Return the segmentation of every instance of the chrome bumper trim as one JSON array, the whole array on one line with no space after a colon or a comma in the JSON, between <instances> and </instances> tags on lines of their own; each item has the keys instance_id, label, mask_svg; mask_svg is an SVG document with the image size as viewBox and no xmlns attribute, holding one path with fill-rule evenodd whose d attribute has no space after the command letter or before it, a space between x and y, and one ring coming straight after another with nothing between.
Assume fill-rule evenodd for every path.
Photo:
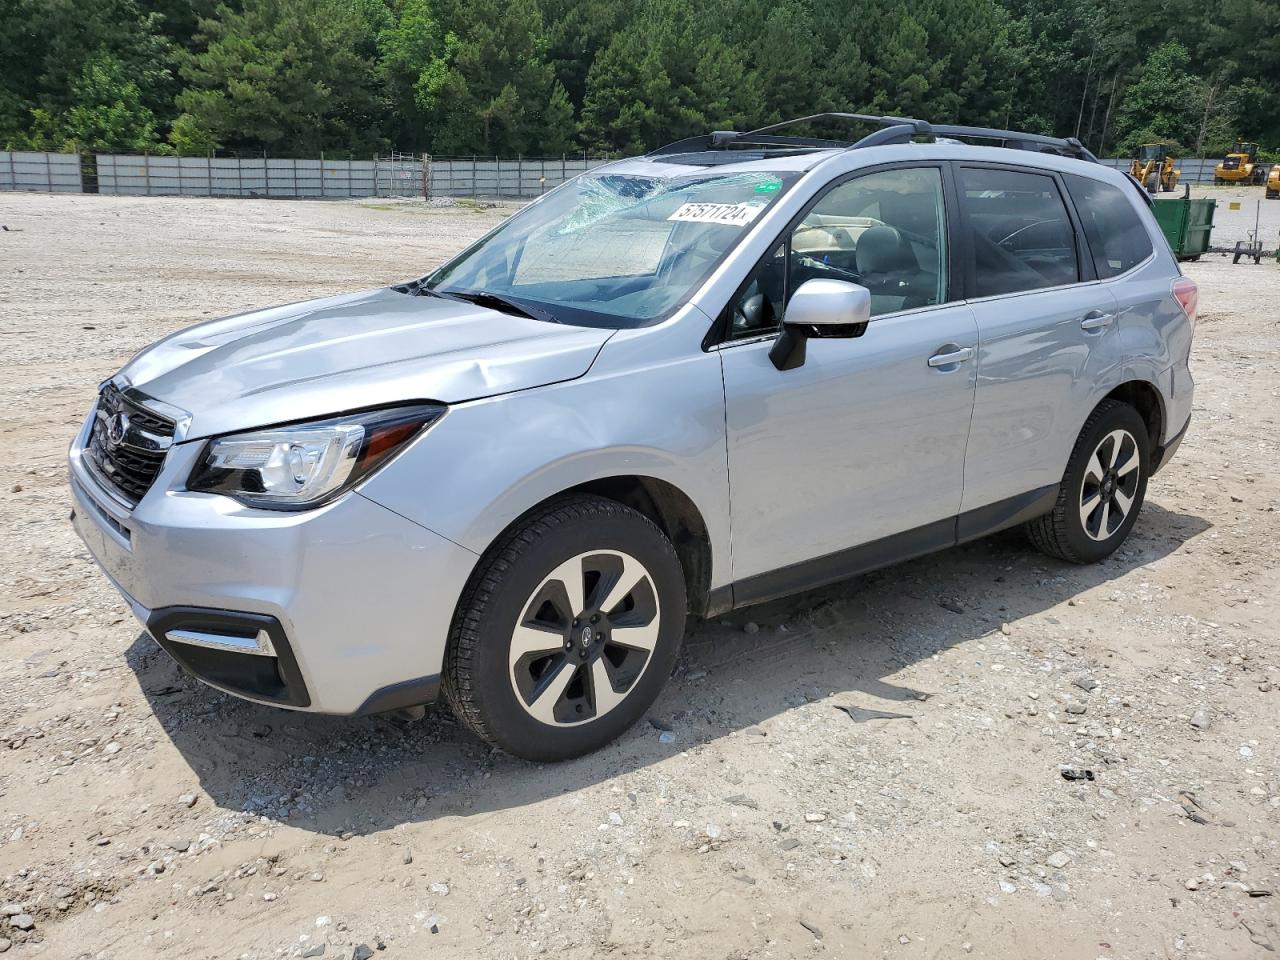
<instances>
[{"instance_id":1,"label":"chrome bumper trim","mask_svg":"<svg viewBox=\"0 0 1280 960\"><path fill-rule=\"evenodd\" d=\"M265 630L259 630L255 637L242 637L185 629L173 629L165 632L166 638L174 642L251 655L275 657L276 652L270 638Z\"/></svg>"}]
</instances>

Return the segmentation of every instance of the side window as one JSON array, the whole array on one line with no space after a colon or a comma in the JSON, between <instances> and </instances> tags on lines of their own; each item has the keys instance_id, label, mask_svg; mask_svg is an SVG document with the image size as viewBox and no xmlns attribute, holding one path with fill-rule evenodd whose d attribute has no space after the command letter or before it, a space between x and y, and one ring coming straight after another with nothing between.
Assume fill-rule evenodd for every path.
<instances>
[{"instance_id":1,"label":"side window","mask_svg":"<svg viewBox=\"0 0 1280 960\"><path fill-rule=\"evenodd\" d=\"M971 232L976 284L975 296L982 297L1052 287L1076 282L1080 279L1074 233L1067 211L1053 178L1045 175L992 169L963 168L959 170L962 199Z\"/></svg>"},{"instance_id":2,"label":"side window","mask_svg":"<svg viewBox=\"0 0 1280 960\"><path fill-rule=\"evenodd\" d=\"M1067 189L1075 204L1098 276L1105 279L1127 271L1149 257L1153 251L1151 239L1126 192L1115 186L1078 175L1066 175Z\"/></svg>"},{"instance_id":3,"label":"side window","mask_svg":"<svg viewBox=\"0 0 1280 960\"><path fill-rule=\"evenodd\" d=\"M731 337L755 336L778 328L790 296L805 280L829 278L864 284L871 292L872 316L943 302L946 288L945 224L941 170L932 167L875 172L840 184L824 195L786 238L760 262L731 305L730 330Z\"/></svg>"}]
</instances>

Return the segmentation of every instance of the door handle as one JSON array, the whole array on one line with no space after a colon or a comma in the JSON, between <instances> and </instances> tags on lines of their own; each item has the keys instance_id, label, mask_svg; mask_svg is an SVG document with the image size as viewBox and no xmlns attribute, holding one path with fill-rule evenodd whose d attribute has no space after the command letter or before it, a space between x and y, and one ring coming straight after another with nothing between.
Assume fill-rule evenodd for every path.
<instances>
[{"instance_id":1,"label":"door handle","mask_svg":"<svg viewBox=\"0 0 1280 960\"><path fill-rule=\"evenodd\" d=\"M937 353L928 358L928 366L935 368L959 364L969 360L973 357L974 352L972 348L965 347Z\"/></svg>"},{"instance_id":2,"label":"door handle","mask_svg":"<svg viewBox=\"0 0 1280 960\"><path fill-rule=\"evenodd\" d=\"M1084 316L1080 325L1083 330L1091 330L1104 328L1112 324L1116 317L1115 313L1106 313L1099 310L1092 310Z\"/></svg>"}]
</instances>

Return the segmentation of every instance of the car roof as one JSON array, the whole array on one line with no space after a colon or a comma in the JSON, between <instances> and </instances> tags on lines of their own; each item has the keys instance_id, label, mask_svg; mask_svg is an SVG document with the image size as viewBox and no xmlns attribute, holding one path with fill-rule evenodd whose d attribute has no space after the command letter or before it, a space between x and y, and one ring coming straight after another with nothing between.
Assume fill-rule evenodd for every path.
<instances>
[{"instance_id":1,"label":"car roof","mask_svg":"<svg viewBox=\"0 0 1280 960\"><path fill-rule=\"evenodd\" d=\"M1125 182L1125 175L1100 163L1042 151L995 146L977 146L955 140L940 140L933 143L900 143L854 149L840 148L787 151L769 151L740 149L652 155L623 159L596 169L591 172L671 177L761 172L808 172L840 156L852 161L845 169L854 169L889 163L905 163L947 160L1004 164L1083 175L1120 185Z\"/></svg>"}]
</instances>

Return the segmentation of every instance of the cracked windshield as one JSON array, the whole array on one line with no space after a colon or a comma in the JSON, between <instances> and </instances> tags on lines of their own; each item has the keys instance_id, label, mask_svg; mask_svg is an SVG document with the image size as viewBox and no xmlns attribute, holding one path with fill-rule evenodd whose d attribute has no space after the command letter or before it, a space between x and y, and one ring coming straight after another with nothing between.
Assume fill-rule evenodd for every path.
<instances>
[{"instance_id":1,"label":"cracked windshield","mask_svg":"<svg viewBox=\"0 0 1280 960\"><path fill-rule=\"evenodd\" d=\"M675 178L614 174L579 178L534 204L430 277L426 286L433 293L447 295L490 294L528 305L560 322L605 327L639 326L662 318L682 302L746 232L752 222L796 180L797 173L752 172L732 174L707 174Z\"/></svg>"}]
</instances>

